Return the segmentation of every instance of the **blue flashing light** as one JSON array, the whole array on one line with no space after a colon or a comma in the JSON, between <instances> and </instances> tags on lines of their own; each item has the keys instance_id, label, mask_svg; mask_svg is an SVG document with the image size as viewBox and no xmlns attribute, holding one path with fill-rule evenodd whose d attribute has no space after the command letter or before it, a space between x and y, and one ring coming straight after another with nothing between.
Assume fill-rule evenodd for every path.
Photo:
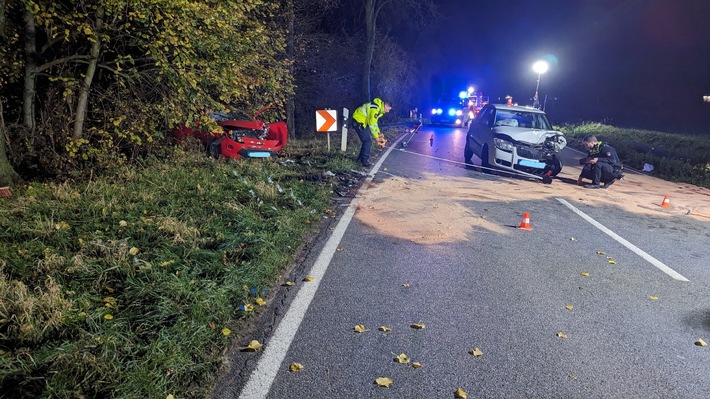
<instances>
[{"instance_id":1,"label":"blue flashing light","mask_svg":"<svg viewBox=\"0 0 710 399\"><path fill-rule=\"evenodd\" d=\"M459 98L464 99L468 97L468 95L466 91L461 91L459 94Z\"/></svg>"},{"instance_id":2,"label":"blue flashing light","mask_svg":"<svg viewBox=\"0 0 710 399\"><path fill-rule=\"evenodd\" d=\"M448 110L448 115L450 116L454 116L456 113L456 109L451 108L451 109Z\"/></svg>"}]
</instances>

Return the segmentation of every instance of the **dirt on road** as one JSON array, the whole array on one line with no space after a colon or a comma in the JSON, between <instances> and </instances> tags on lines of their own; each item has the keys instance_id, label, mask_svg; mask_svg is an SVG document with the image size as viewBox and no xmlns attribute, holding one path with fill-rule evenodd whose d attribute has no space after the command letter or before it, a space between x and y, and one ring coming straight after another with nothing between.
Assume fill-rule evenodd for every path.
<instances>
[{"instance_id":1,"label":"dirt on road","mask_svg":"<svg viewBox=\"0 0 710 399\"><path fill-rule=\"evenodd\" d=\"M623 180L617 182L608 189L589 189L575 185L580 169L575 167L567 167L552 184L546 185L539 182L513 178L489 179L443 176L430 173L419 179L396 177L386 178L380 183L371 185L361 198L356 217L362 222L388 235L423 244L435 244L465 240L472 230L509 234L509 229L486 220L485 215L474 214L462 201L507 202L562 198L580 202L593 206L606 206L619 208L631 213L650 215L660 218L692 218L710 224L710 190L685 183L675 183L640 174L627 173ZM665 195L669 196L670 208L660 207Z\"/></svg>"}]
</instances>

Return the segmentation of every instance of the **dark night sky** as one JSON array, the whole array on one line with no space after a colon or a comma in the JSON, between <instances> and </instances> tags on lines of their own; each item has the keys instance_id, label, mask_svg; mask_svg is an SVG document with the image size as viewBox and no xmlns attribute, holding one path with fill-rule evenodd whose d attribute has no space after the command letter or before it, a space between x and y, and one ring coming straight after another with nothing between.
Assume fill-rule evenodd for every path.
<instances>
[{"instance_id":1,"label":"dark night sky","mask_svg":"<svg viewBox=\"0 0 710 399\"><path fill-rule=\"evenodd\" d=\"M710 0L437 0L442 19L432 26L424 39L405 47L416 53L419 65L424 70L423 85L430 85L430 77L458 79L475 86L493 99L509 94L522 104L530 104L537 77L531 66L536 59L552 60L550 70L541 77L540 95L559 99L548 103L547 110L552 121L606 120L618 126L686 130L710 135L710 103L702 103L702 95L710 95Z\"/></svg>"}]
</instances>

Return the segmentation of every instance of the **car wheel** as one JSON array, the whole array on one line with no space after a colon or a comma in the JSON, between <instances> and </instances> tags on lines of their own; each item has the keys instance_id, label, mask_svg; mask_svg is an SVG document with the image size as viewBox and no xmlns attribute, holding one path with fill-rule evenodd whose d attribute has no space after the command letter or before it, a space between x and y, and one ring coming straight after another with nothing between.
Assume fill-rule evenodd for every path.
<instances>
[{"instance_id":1,"label":"car wheel","mask_svg":"<svg viewBox=\"0 0 710 399\"><path fill-rule=\"evenodd\" d=\"M481 157L481 166L487 167L491 166L489 160L489 154L488 145L486 144L482 146Z\"/></svg>"},{"instance_id":2,"label":"car wheel","mask_svg":"<svg viewBox=\"0 0 710 399\"><path fill-rule=\"evenodd\" d=\"M550 176L557 176L561 171L563 166L561 161L558 157L554 157L549 165L551 172Z\"/></svg>"},{"instance_id":3,"label":"car wheel","mask_svg":"<svg viewBox=\"0 0 710 399\"><path fill-rule=\"evenodd\" d=\"M214 158L215 159L219 159L219 158L221 154L221 143L224 139L224 135L221 136L213 139L207 144L207 148L206 148L208 155Z\"/></svg>"},{"instance_id":4,"label":"car wheel","mask_svg":"<svg viewBox=\"0 0 710 399\"><path fill-rule=\"evenodd\" d=\"M464 152L464 157L465 163L472 163L471 159L473 155L473 150L471 146L470 142L467 136Z\"/></svg>"}]
</instances>

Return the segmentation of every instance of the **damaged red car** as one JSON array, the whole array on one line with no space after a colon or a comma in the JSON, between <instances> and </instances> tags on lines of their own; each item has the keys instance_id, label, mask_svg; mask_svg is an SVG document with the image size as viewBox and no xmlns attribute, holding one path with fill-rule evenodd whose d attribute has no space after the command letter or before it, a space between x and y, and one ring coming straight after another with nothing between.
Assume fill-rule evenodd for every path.
<instances>
[{"instance_id":1,"label":"damaged red car","mask_svg":"<svg viewBox=\"0 0 710 399\"><path fill-rule=\"evenodd\" d=\"M237 112L217 113L210 115L224 131L220 132L210 132L181 125L175 128L173 133L176 141L181 142L188 136L195 137L204 143L208 154L216 159L222 156L235 159L248 158L259 158L276 157L281 149L286 145L288 138L287 126L285 120L280 120L270 123L259 119L267 111L280 111L280 107L267 107L260 110L250 119L238 118Z\"/></svg>"}]
</instances>

